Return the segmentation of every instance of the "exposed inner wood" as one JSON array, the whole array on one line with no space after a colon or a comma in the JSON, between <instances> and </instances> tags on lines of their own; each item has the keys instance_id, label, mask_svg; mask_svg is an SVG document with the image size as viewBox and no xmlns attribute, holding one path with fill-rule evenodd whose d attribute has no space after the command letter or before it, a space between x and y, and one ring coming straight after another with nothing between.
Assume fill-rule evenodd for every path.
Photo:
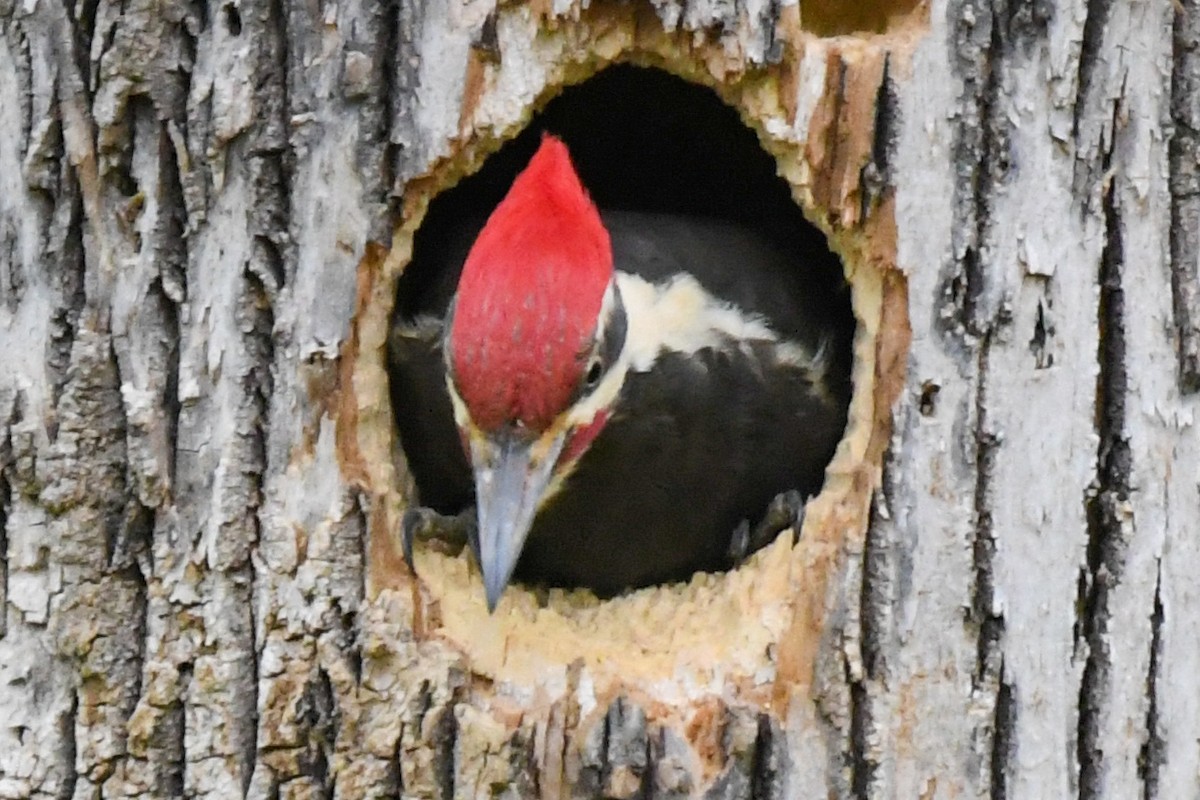
<instances>
[{"instance_id":1,"label":"exposed inner wood","mask_svg":"<svg viewBox=\"0 0 1200 800\"><path fill-rule=\"evenodd\" d=\"M802 23L806 30L820 36L872 33L890 33L903 26L924 24L928 13L928 0L863 0L851 3L838 0L801 0L799 4Z\"/></svg>"}]
</instances>

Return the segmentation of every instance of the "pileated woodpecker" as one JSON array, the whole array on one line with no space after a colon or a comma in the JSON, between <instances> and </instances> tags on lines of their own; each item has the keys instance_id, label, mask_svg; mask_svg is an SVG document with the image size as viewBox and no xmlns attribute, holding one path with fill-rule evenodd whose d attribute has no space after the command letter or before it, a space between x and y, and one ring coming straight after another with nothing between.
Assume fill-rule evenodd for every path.
<instances>
[{"instance_id":1,"label":"pileated woodpecker","mask_svg":"<svg viewBox=\"0 0 1200 800\"><path fill-rule=\"evenodd\" d=\"M804 302L802 264L745 227L714 220L631 212L598 213L576 174L564 143L548 135L468 250L446 253L451 280L462 265L453 299L444 313L396 321L389 342L390 374L398 427L423 502L445 511L477 503L477 526L471 539L492 609L511 578L559 586L584 586L604 595L730 566L730 537L740 528L744 551L746 520L762 520L772 499L790 490L816 492L845 424L848 384L833 366L846 348L846 332L828 329ZM771 536L792 519L776 514ZM797 512L803 500L792 491L791 504ZM407 553L413 532L408 521L405 532Z\"/></svg>"}]
</instances>

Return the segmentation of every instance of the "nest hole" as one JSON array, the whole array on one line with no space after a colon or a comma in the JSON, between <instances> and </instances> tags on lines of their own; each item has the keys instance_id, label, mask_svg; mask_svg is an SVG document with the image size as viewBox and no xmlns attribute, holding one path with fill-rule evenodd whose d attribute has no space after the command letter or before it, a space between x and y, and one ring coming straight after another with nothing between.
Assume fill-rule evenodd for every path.
<instances>
[{"instance_id":1,"label":"nest hole","mask_svg":"<svg viewBox=\"0 0 1200 800\"><path fill-rule=\"evenodd\" d=\"M544 131L556 135L568 145L575 167L594 201L603 210L674 213L725 220L752 227L795 258L806 305L834 335L831 374L849 391L855 321L841 260L829 249L825 235L806 220L787 183L777 175L775 159L761 147L754 131L711 90L653 68L617 64L551 99L521 132L488 158L476 172L434 198L415 236L412 258L399 280L394 315L404 320L441 316L452 298L463 259L478 230L537 148ZM444 514L455 514L472 503L469 473L446 481L445 460L460 454L430 453L437 445L412 425L404 410L439 402L412 385L400 385L393 377L391 389L400 437L416 487L416 501ZM799 487L815 495L821 486Z\"/></svg>"}]
</instances>

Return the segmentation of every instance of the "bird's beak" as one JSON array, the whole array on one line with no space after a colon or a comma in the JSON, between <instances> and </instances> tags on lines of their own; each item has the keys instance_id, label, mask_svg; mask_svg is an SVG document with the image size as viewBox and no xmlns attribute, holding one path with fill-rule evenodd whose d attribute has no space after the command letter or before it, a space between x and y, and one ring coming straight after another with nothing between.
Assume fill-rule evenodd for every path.
<instances>
[{"instance_id":1,"label":"bird's beak","mask_svg":"<svg viewBox=\"0 0 1200 800\"><path fill-rule=\"evenodd\" d=\"M491 436L471 435L469 446L477 499L479 557L489 612L494 610L515 569L525 541L564 445L567 433L550 431L537 438L515 429L508 429Z\"/></svg>"}]
</instances>

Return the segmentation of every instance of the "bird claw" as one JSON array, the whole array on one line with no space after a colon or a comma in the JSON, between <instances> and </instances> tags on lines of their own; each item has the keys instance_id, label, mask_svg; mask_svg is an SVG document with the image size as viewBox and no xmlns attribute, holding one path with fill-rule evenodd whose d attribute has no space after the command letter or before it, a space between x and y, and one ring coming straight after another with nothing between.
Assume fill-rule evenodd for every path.
<instances>
[{"instance_id":1,"label":"bird claw","mask_svg":"<svg viewBox=\"0 0 1200 800\"><path fill-rule=\"evenodd\" d=\"M739 566L753 553L770 543L782 532L790 528L794 538L798 535L804 519L806 500L798 490L788 490L777 495L770 503L762 519L752 529L748 520L744 520L734 529L729 548L729 556L733 566Z\"/></svg>"},{"instance_id":2,"label":"bird claw","mask_svg":"<svg viewBox=\"0 0 1200 800\"><path fill-rule=\"evenodd\" d=\"M743 519L735 528L732 534L728 550L728 556L732 566L739 566L745 559L750 552L750 528L748 520Z\"/></svg>"},{"instance_id":3,"label":"bird claw","mask_svg":"<svg viewBox=\"0 0 1200 800\"><path fill-rule=\"evenodd\" d=\"M419 540L423 542L439 542L447 546L456 555L465 545L470 545L478 562L478 546L477 529L474 509L469 509L453 516L444 515L425 507L411 507L404 512L401 523L401 539L403 556L410 569L415 572L413 553L414 541Z\"/></svg>"}]
</instances>

